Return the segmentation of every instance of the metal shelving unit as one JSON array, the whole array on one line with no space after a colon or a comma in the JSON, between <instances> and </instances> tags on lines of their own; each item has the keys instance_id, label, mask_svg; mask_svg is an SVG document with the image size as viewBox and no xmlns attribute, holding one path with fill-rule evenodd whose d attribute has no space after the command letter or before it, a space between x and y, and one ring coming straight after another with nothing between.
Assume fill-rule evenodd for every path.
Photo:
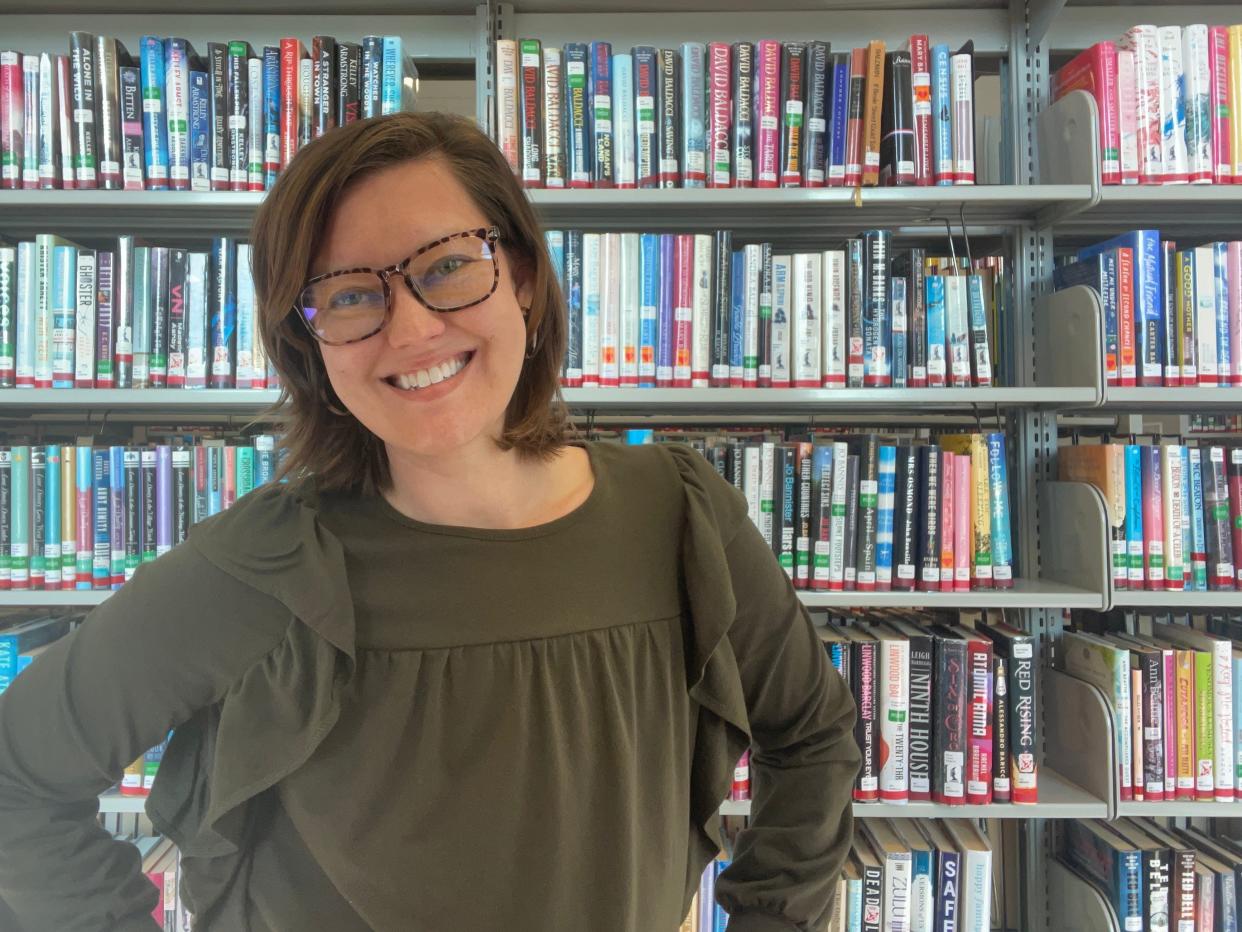
<instances>
[{"instance_id":1,"label":"metal shelving unit","mask_svg":"<svg viewBox=\"0 0 1242 932\"><path fill-rule=\"evenodd\" d=\"M1220 413L1225 414L1242 412L1242 388L1224 387L1219 388L1201 387L1105 387L1103 404L1095 410L1111 413ZM1237 215L1242 219L1242 208Z\"/></svg>"},{"instance_id":2,"label":"metal shelving unit","mask_svg":"<svg viewBox=\"0 0 1242 932\"><path fill-rule=\"evenodd\" d=\"M1242 609L1242 591L1210 591L1206 592L1186 591L1114 590L1111 597L1110 607L1142 607L1183 609L1184 610L1206 608L1227 608ZM1242 816L1242 808L1238 812Z\"/></svg>"}]
</instances>

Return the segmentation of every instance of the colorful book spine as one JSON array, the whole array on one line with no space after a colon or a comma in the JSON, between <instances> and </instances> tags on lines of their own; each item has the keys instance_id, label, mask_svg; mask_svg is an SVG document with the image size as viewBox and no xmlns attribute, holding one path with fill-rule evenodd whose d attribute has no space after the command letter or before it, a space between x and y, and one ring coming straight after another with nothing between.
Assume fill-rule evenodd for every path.
<instances>
[{"instance_id":1,"label":"colorful book spine","mask_svg":"<svg viewBox=\"0 0 1242 932\"><path fill-rule=\"evenodd\" d=\"M153 190L167 189L170 185L170 158L168 132L168 118L165 111L165 90L168 70L165 61L165 41L159 37L147 35L140 38L140 69L141 75L143 136L145 148L146 187Z\"/></svg>"},{"instance_id":2,"label":"colorful book spine","mask_svg":"<svg viewBox=\"0 0 1242 932\"><path fill-rule=\"evenodd\" d=\"M845 184L847 153L847 138L851 82L850 69L852 56L848 51L830 54L830 73L829 128L827 182L829 186L838 187Z\"/></svg>"},{"instance_id":3,"label":"colorful book spine","mask_svg":"<svg viewBox=\"0 0 1242 932\"><path fill-rule=\"evenodd\" d=\"M660 243L659 234L640 234L639 345L638 368L638 386L656 388L659 315L660 267Z\"/></svg>"},{"instance_id":4,"label":"colorful book spine","mask_svg":"<svg viewBox=\"0 0 1242 932\"><path fill-rule=\"evenodd\" d=\"M591 42L589 56L590 72L589 76L590 94L590 133L593 170L590 178L596 188L610 188L614 186L614 145L611 62L612 58L611 43Z\"/></svg>"},{"instance_id":5,"label":"colorful book spine","mask_svg":"<svg viewBox=\"0 0 1242 932\"><path fill-rule=\"evenodd\" d=\"M778 179L781 187L799 187L802 183L801 167L805 145L807 44L799 42L787 42L782 47L781 78L780 88L781 124L780 148L778 159Z\"/></svg>"},{"instance_id":6,"label":"colorful book spine","mask_svg":"<svg viewBox=\"0 0 1242 932\"><path fill-rule=\"evenodd\" d=\"M931 88L932 100L933 180L936 185L953 185L956 175L956 165L953 152L953 109L952 82L949 46L940 44L931 48Z\"/></svg>"},{"instance_id":7,"label":"colorful book spine","mask_svg":"<svg viewBox=\"0 0 1242 932\"><path fill-rule=\"evenodd\" d=\"M281 63L279 46L265 46L263 54L263 184L265 190L270 190L274 184L281 168L281 136L280 131L282 82L280 77ZM349 63L356 69L358 60L354 56ZM357 118L357 105L355 101L353 116ZM354 74L350 79L356 83L358 77ZM191 129L191 141L195 137Z\"/></svg>"},{"instance_id":8,"label":"colorful book spine","mask_svg":"<svg viewBox=\"0 0 1242 932\"><path fill-rule=\"evenodd\" d=\"M732 183L734 187L750 187L754 185L755 141L754 119L755 109L755 47L753 43L739 42L732 45L732 166L733 172Z\"/></svg>"},{"instance_id":9,"label":"colorful book spine","mask_svg":"<svg viewBox=\"0 0 1242 932\"><path fill-rule=\"evenodd\" d=\"M193 49L185 39L171 38L165 42L165 95L167 118L168 171L169 185L175 190L190 190L192 175L190 108L190 77Z\"/></svg>"},{"instance_id":10,"label":"colorful book spine","mask_svg":"<svg viewBox=\"0 0 1242 932\"><path fill-rule=\"evenodd\" d=\"M635 46L632 50L634 81L635 152L636 160L636 183L638 188L654 188L659 186L659 149L657 129L658 69L656 49L646 46Z\"/></svg>"},{"instance_id":11,"label":"colorful book spine","mask_svg":"<svg viewBox=\"0 0 1242 932\"><path fill-rule=\"evenodd\" d=\"M830 61L828 42L813 41L807 44L804 141L802 148L801 173L802 185L809 187L823 187L827 182L828 136Z\"/></svg>"},{"instance_id":12,"label":"colorful book spine","mask_svg":"<svg viewBox=\"0 0 1242 932\"><path fill-rule=\"evenodd\" d=\"M640 235L633 233L622 233L620 245L620 342L619 379L621 387L637 387L639 383L640 360L640 331L641 323L639 297L641 269L640 258ZM711 242L709 238L707 247L710 252ZM698 298L696 287L696 303Z\"/></svg>"},{"instance_id":13,"label":"colorful book spine","mask_svg":"<svg viewBox=\"0 0 1242 932\"><path fill-rule=\"evenodd\" d=\"M904 636L883 636L879 640L879 690L880 748L879 799L884 802L901 804L909 801L909 699L910 643Z\"/></svg>"},{"instance_id":14,"label":"colorful book spine","mask_svg":"<svg viewBox=\"0 0 1242 932\"><path fill-rule=\"evenodd\" d=\"M1161 26L1156 29L1160 55L1160 100L1161 114L1163 179L1164 183L1186 183L1189 177L1186 138L1186 115L1183 89L1184 85L1183 49L1182 30L1180 26Z\"/></svg>"},{"instance_id":15,"label":"colorful book spine","mask_svg":"<svg viewBox=\"0 0 1242 932\"><path fill-rule=\"evenodd\" d=\"M777 186L779 182L778 165L780 155L781 91L781 66L782 46L778 41L762 40L756 44L755 106L755 131L757 151L756 179L755 186L761 188Z\"/></svg>"},{"instance_id":16,"label":"colorful book spine","mask_svg":"<svg viewBox=\"0 0 1242 932\"><path fill-rule=\"evenodd\" d=\"M582 358L582 386L596 388L600 387L600 376L601 248L601 234L583 233L582 238Z\"/></svg>"},{"instance_id":17,"label":"colorful book spine","mask_svg":"<svg viewBox=\"0 0 1242 932\"><path fill-rule=\"evenodd\" d=\"M1159 183L1164 179L1161 117L1160 52L1156 26L1139 25L1129 28L1117 43L1117 48L1130 53L1133 57L1136 109L1135 142L1138 158L1138 181L1143 184Z\"/></svg>"},{"instance_id":18,"label":"colorful book spine","mask_svg":"<svg viewBox=\"0 0 1242 932\"><path fill-rule=\"evenodd\" d=\"M540 188L544 186L543 115L542 83L543 79L543 60L541 44L538 39L523 39L518 41L518 97L519 111L518 118L520 177L527 188Z\"/></svg>"},{"instance_id":19,"label":"colorful book spine","mask_svg":"<svg viewBox=\"0 0 1242 932\"><path fill-rule=\"evenodd\" d=\"M672 386L676 388L690 388L692 380L693 318L694 236L689 234L677 234L674 239L673 269L674 277L672 294L673 304L673 361Z\"/></svg>"},{"instance_id":20,"label":"colorful book spine","mask_svg":"<svg viewBox=\"0 0 1242 932\"><path fill-rule=\"evenodd\" d=\"M1185 140L1187 163L1187 180L1192 183L1210 183L1213 178L1211 92L1212 78L1209 59L1208 27L1203 24L1192 24L1182 28L1184 71L1182 85L1185 120Z\"/></svg>"},{"instance_id":21,"label":"colorful book spine","mask_svg":"<svg viewBox=\"0 0 1242 932\"><path fill-rule=\"evenodd\" d=\"M661 234L659 240L659 259L661 274L657 280L657 300L656 387L669 388L673 386L676 342L675 309L676 267L676 236L671 234Z\"/></svg>"}]
</instances>

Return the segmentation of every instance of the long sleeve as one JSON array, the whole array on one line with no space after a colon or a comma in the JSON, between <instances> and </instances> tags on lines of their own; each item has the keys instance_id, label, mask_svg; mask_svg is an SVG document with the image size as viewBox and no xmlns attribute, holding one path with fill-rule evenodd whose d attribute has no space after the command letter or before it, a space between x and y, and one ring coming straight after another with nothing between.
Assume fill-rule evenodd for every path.
<instances>
[{"instance_id":1,"label":"long sleeve","mask_svg":"<svg viewBox=\"0 0 1242 932\"><path fill-rule=\"evenodd\" d=\"M133 579L92 612L77 631L53 645L0 696L0 895L29 932L155 932L156 890L142 874L136 847L114 840L97 825L98 795L118 780L124 767L198 710L218 700L236 678L280 643L291 617L287 609L216 568L187 543L137 571Z\"/></svg>"},{"instance_id":2,"label":"long sleeve","mask_svg":"<svg viewBox=\"0 0 1242 932\"><path fill-rule=\"evenodd\" d=\"M838 875L847 854L853 831L851 792L861 757L853 737L855 705L845 684L832 665L791 582L768 545L748 517L744 498L697 453L691 453L697 480L709 496L721 535L737 612L727 634L739 670L751 737L752 808L750 825L738 836L732 863L717 880L717 897L731 916L729 932L820 932L826 927Z\"/></svg>"}]
</instances>

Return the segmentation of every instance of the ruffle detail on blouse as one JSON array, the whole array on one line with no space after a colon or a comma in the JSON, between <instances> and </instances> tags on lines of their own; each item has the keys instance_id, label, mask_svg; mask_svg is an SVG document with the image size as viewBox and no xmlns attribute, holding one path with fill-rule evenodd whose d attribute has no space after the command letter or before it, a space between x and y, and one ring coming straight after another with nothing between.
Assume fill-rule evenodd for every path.
<instances>
[{"instance_id":1,"label":"ruffle detail on blouse","mask_svg":"<svg viewBox=\"0 0 1242 932\"><path fill-rule=\"evenodd\" d=\"M354 616L342 549L336 538L319 525L314 512L289 487L273 486L248 494L227 511L192 529L189 542L207 560L243 584L278 599L293 615L284 638L265 656L242 673L218 702L201 710L174 732L146 807L155 828L170 837L182 852L189 909L211 928L245 929L244 896L230 896L230 888L239 878L254 825L253 801L306 761L338 720L341 691L354 672ZM204 606L204 623L210 623L210 611L227 607L234 594L225 592L218 607Z\"/></svg>"},{"instance_id":2,"label":"ruffle detail on blouse","mask_svg":"<svg viewBox=\"0 0 1242 932\"><path fill-rule=\"evenodd\" d=\"M719 805L729 796L734 764L750 744L750 726L738 663L728 634L738 611L725 549L740 521L746 519L745 503L732 487L725 486L705 458L689 446L662 443L659 448L668 451L680 475L684 490L685 510L682 545L682 571L690 607L686 634L687 681L691 698L700 706L693 749L690 804L693 823L701 830L700 849L702 863L706 863L718 849Z\"/></svg>"}]
</instances>

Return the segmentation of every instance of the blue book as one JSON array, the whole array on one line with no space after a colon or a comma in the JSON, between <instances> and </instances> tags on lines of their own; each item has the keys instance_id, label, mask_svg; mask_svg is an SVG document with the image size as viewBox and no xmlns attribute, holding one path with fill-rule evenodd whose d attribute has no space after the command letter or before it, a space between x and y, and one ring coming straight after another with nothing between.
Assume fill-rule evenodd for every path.
<instances>
[{"instance_id":1,"label":"blue book","mask_svg":"<svg viewBox=\"0 0 1242 932\"><path fill-rule=\"evenodd\" d=\"M1144 929L1143 888L1141 851L1103 823L1092 820L1065 820L1059 823L1062 831L1059 847L1060 856L1079 873L1094 883L1111 903L1122 929Z\"/></svg>"},{"instance_id":2,"label":"blue book","mask_svg":"<svg viewBox=\"0 0 1242 932\"><path fill-rule=\"evenodd\" d=\"M382 97L384 44L382 36L364 36L361 41L360 64L361 96L361 114L363 119L381 115Z\"/></svg>"},{"instance_id":3,"label":"blue book","mask_svg":"<svg viewBox=\"0 0 1242 932\"><path fill-rule=\"evenodd\" d=\"M1196 447L1185 446L1186 470L1189 479L1190 495L1188 501L1190 505L1191 555L1191 573L1184 588L1195 591L1208 591L1207 547L1204 514L1204 495L1202 475L1201 450Z\"/></svg>"},{"instance_id":4,"label":"blue book","mask_svg":"<svg viewBox=\"0 0 1242 932\"><path fill-rule=\"evenodd\" d=\"M944 277L939 275L925 275L928 381L929 385L942 387L947 384L946 319Z\"/></svg>"},{"instance_id":5,"label":"blue book","mask_svg":"<svg viewBox=\"0 0 1242 932\"><path fill-rule=\"evenodd\" d=\"M1139 385L1159 385L1163 382L1164 350L1164 316L1172 310L1164 307L1162 256L1159 230L1136 230L1084 248L1078 251L1079 260L1086 259L1115 248L1130 248L1133 253L1133 285L1132 289L1135 323L1137 380Z\"/></svg>"},{"instance_id":6,"label":"blue book","mask_svg":"<svg viewBox=\"0 0 1242 932\"><path fill-rule=\"evenodd\" d=\"M582 231L568 229L565 233L565 254L564 258L566 286L565 295L568 319L565 369L567 384L576 387L582 384L583 310L582 277L583 245Z\"/></svg>"},{"instance_id":7,"label":"blue book","mask_svg":"<svg viewBox=\"0 0 1242 932\"><path fill-rule=\"evenodd\" d=\"M1235 362L1232 358L1231 345L1231 326L1229 308L1230 283L1228 278L1227 263L1228 244L1224 242L1217 242L1212 244L1214 263L1214 287L1217 345L1218 385L1223 387L1231 385ZM1233 288L1242 287L1237 283L1232 283Z\"/></svg>"},{"instance_id":8,"label":"blue book","mask_svg":"<svg viewBox=\"0 0 1242 932\"><path fill-rule=\"evenodd\" d=\"M94 494L93 479L94 466L92 448L86 445L79 445L76 452L75 465L75 490L79 501L85 500L93 505ZM92 559L94 543L93 539L77 539L74 557L76 580L75 589L92 590Z\"/></svg>"},{"instance_id":9,"label":"blue book","mask_svg":"<svg viewBox=\"0 0 1242 932\"><path fill-rule=\"evenodd\" d=\"M235 333L237 321L236 294L236 244L232 237L213 237L211 246L210 313L210 350L209 385L214 388L230 388L234 387Z\"/></svg>"},{"instance_id":10,"label":"blue book","mask_svg":"<svg viewBox=\"0 0 1242 932\"><path fill-rule=\"evenodd\" d=\"M827 170L828 185L842 186L844 182L846 156L845 152L847 125L850 76L850 53L832 53L830 58L832 71L830 76L831 84Z\"/></svg>"},{"instance_id":11,"label":"blue book","mask_svg":"<svg viewBox=\"0 0 1242 932\"><path fill-rule=\"evenodd\" d=\"M952 149L952 111L950 77L950 50L948 45L938 44L931 47L932 137L932 165L935 185L952 185L954 181L955 166Z\"/></svg>"},{"instance_id":12,"label":"blue book","mask_svg":"<svg viewBox=\"0 0 1242 932\"><path fill-rule=\"evenodd\" d=\"M1109 385L1120 384L1119 301L1117 282L1118 254L1114 248L1053 268L1053 288L1058 291L1079 285L1086 285L1095 289L1100 299L1104 316L1106 371Z\"/></svg>"},{"instance_id":13,"label":"blue book","mask_svg":"<svg viewBox=\"0 0 1242 932\"><path fill-rule=\"evenodd\" d=\"M208 517L220 513L223 509L223 475L224 455L223 446L207 445L205 451L206 455L207 505Z\"/></svg>"},{"instance_id":14,"label":"blue book","mask_svg":"<svg viewBox=\"0 0 1242 932\"><path fill-rule=\"evenodd\" d=\"M1125 454L1126 508L1126 536L1128 579L1131 588L1142 588L1144 583L1144 545L1142 475L1141 464L1142 446L1130 444L1126 446Z\"/></svg>"},{"instance_id":15,"label":"blue book","mask_svg":"<svg viewBox=\"0 0 1242 932\"><path fill-rule=\"evenodd\" d=\"M714 923L712 927L712 932L727 932L726 928L728 924L729 917L724 908L713 900L713 917ZM719 859L713 862L713 867L717 879L723 871L729 867L730 861ZM713 897L716 883L714 880L713 885Z\"/></svg>"},{"instance_id":16,"label":"blue book","mask_svg":"<svg viewBox=\"0 0 1242 932\"><path fill-rule=\"evenodd\" d=\"M640 234L639 359L639 388L652 388L656 387L656 357L659 333L660 245L658 234Z\"/></svg>"},{"instance_id":17,"label":"blue book","mask_svg":"<svg viewBox=\"0 0 1242 932\"><path fill-rule=\"evenodd\" d=\"M74 388L74 359L76 326L77 278L77 247L56 245L52 251L52 272L50 305L52 332L52 388Z\"/></svg>"},{"instance_id":18,"label":"blue book","mask_svg":"<svg viewBox=\"0 0 1242 932\"><path fill-rule=\"evenodd\" d=\"M878 447L876 535L876 549L875 562L876 584L878 589L890 589L892 583L893 537L896 482L896 446L882 445Z\"/></svg>"},{"instance_id":19,"label":"blue book","mask_svg":"<svg viewBox=\"0 0 1242 932\"><path fill-rule=\"evenodd\" d=\"M564 149L566 161L566 173L569 187L590 187L593 175L593 149L590 133L590 113L591 93L588 81L588 45L581 43L568 43L563 46L564 66Z\"/></svg>"},{"instance_id":20,"label":"blue book","mask_svg":"<svg viewBox=\"0 0 1242 932\"><path fill-rule=\"evenodd\" d=\"M125 505L125 481L124 446L114 445L108 448L109 457L110 563L110 584L112 589L120 589L125 579L125 547L127 527Z\"/></svg>"},{"instance_id":21,"label":"blue book","mask_svg":"<svg viewBox=\"0 0 1242 932\"><path fill-rule=\"evenodd\" d=\"M662 274L659 281L658 323L656 365L656 383L672 386L674 359L674 328L675 276L671 274ZM675 267L675 246L676 236L672 234L660 234L660 259L661 269L672 271Z\"/></svg>"},{"instance_id":22,"label":"blue book","mask_svg":"<svg viewBox=\"0 0 1242 932\"><path fill-rule=\"evenodd\" d=\"M153 190L167 189L169 185L169 156L166 120L165 93L166 68L164 39L156 36L145 35L140 38L140 65L143 107L143 134L144 138L147 188Z\"/></svg>"},{"instance_id":23,"label":"blue book","mask_svg":"<svg viewBox=\"0 0 1242 932\"><path fill-rule=\"evenodd\" d=\"M557 280L563 292L565 288L564 267L564 232L559 230L546 230L545 235L545 241L549 256L556 274Z\"/></svg>"},{"instance_id":24,"label":"blue book","mask_svg":"<svg viewBox=\"0 0 1242 932\"><path fill-rule=\"evenodd\" d=\"M1012 585L1013 573L1013 557L1005 433L1001 432L988 432L986 436L989 481L994 585L998 588L1007 588Z\"/></svg>"},{"instance_id":25,"label":"blue book","mask_svg":"<svg viewBox=\"0 0 1242 932\"><path fill-rule=\"evenodd\" d=\"M47 492L44 511L44 548L45 584L48 589L60 588L62 566L61 535L61 506L62 502L61 487L62 478L61 449L60 444L48 444L45 448L45 488Z\"/></svg>"},{"instance_id":26,"label":"blue book","mask_svg":"<svg viewBox=\"0 0 1242 932\"><path fill-rule=\"evenodd\" d=\"M94 589L106 589L110 587L111 571L111 540L110 517L111 459L109 449L97 447L92 449L92 479L93 529L94 533L91 576Z\"/></svg>"},{"instance_id":27,"label":"blue book","mask_svg":"<svg viewBox=\"0 0 1242 932\"><path fill-rule=\"evenodd\" d=\"M212 94L208 73L200 70L191 70L189 74L189 146L191 191L209 191L212 153L212 122L211 118Z\"/></svg>"},{"instance_id":28,"label":"blue book","mask_svg":"<svg viewBox=\"0 0 1242 932\"><path fill-rule=\"evenodd\" d=\"M932 927L937 930L954 930L958 928L961 920L961 853L952 847L940 847L937 852L936 877L936 888L937 892L935 925Z\"/></svg>"},{"instance_id":29,"label":"blue book","mask_svg":"<svg viewBox=\"0 0 1242 932\"><path fill-rule=\"evenodd\" d=\"M891 310L890 319L892 323L891 334L891 363L893 387L902 388L907 387L908 341L908 324L907 279L903 276L894 276L891 280Z\"/></svg>"},{"instance_id":30,"label":"blue book","mask_svg":"<svg viewBox=\"0 0 1242 932\"><path fill-rule=\"evenodd\" d=\"M279 174L281 162L280 141L280 46L265 46L263 53L263 76L264 98L263 106L264 124L264 190L270 190Z\"/></svg>"},{"instance_id":31,"label":"blue book","mask_svg":"<svg viewBox=\"0 0 1242 932\"><path fill-rule=\"evenodd\" d=\"M609 42L595 41L590 44L588 86L590 105L588 109L590 130L590 146L593 157L593 171L591 177L597 187L613 187L615 153L614 146L611 66L612 48Z\"/></svg>"},{"instance_id":32,"label":"blue book","mask_svg":"<svg viewBox=\"0 0 1242 932\"><path fill-rule=\"evenodd\" d=\"M64 635L68 629L68 617L34 617L7 628L0 628L0 675L15 676L18 670L19 655L49 643Z\"/></svg>"},{"instance_id":33,"label":"blue book","mask_svg":"<svg viewBox=\"0 0 1242 932\"><path fill-rule=\"evenodd\" d=\"M390 114L398 112L402 109L403 89L403 81L405 69L405 60L402 37L398 36L387 36L383 36L382 56L381 103L381 114Z\"/></svg>"},{"instance_id":34,"label":"blue book","mask_svg":"<svg viewBox=\"0 0 1242 932\"><path fill-rule=\"evenodd\" d=\"M191 163L189 140L189 98L188 93L189 71L194 54L193 48L187 40L173 37L165 41L165 101L169 174L173 187L184 190L189 186Z\"/></svg>"},{"instance_id":35,"label":"blue book","mask_svg":"<svg viewBox=\"0 0 1242 932\"><path fill-rule=\"evenodd\" d=\"M743 249L732 252L730 284L731 291L729 333L729 381L731 386L741 386L744 378L745 332L745 258Z\"/></svg>"}]
</instances>

